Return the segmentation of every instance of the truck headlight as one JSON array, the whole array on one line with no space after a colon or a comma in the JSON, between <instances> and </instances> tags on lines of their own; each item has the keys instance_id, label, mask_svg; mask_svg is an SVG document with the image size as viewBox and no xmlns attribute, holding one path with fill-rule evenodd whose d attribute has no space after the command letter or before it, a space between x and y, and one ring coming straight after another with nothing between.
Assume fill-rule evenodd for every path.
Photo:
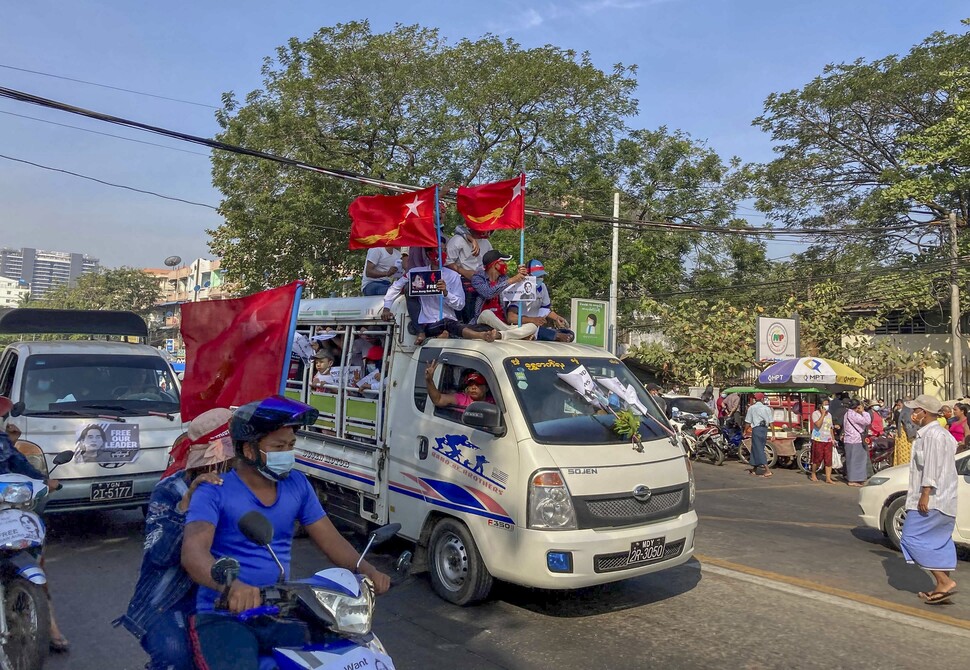
<instances>
[{"instance_id":1,"label":"truck headlight","mask_svg":"<svg viewBox=\"0 0 970 670\"><path fill-rule=\"evenodd\" d=\"M312 590L317 602L330 613L334 620L333 629L337 632L355 635L366 635L371 631L374 602L373 588L367 579L362 584L360 597L352 597L326 589L314 588Z\"/></svg>"},{"instance_id":2,"label":"truck headlight","mask_svg":"<svg viewBox=\"0 0 970 670\"><path fill-rule=\"evenodd\" d=\"M696 485L695 478L692 467L692 463L689 458L685 458L688 474L689 510L693 509L696 497Z\"/></svg>"},{"instance_id":3,"label":"truck headlight","mask_svg":"<svg viewBox=\"0 0 970 670\"><path fill-rule=\"evenodd\" d=\"M884 484L889 481L890 477L872 477L864 484L867 486L876 486Z\"/></svg>"},{"instance_id":4,"label":"truck headlight","mask_svg":"<svg viewBox=\"0 0 970 670\"><path fill-rule=\"evenodd\" d=\"M558 470L545 470L536 472L531 479L529 491L528 524L529 529L542 529L565 530L577 528L576 516L569 491Z\"/></svg>"}]
</instances>

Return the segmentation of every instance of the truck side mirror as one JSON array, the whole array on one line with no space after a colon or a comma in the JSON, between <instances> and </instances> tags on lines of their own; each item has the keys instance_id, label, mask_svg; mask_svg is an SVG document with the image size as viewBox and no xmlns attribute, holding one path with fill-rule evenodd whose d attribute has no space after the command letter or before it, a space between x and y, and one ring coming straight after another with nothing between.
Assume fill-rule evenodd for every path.
<instances>
[{"instance_id":1,"label":"truck side mirror","mask_svg":"<svg viewBox=\"0 0 970 670\"><path fill-rule=\"evenodd\" d=\"M494 404L480 401L470 403L462 416L462 423L467 426L479 429L497 435L504 434L504 429L502 426L502 417L499 408Z\"/></svg>"},{"instance_id":2,"label":"truck side mirror","mask_svg":"<svg viewBox=\"0 0 970 670\"><path fill-rule=\"evenodd\" d=\"M960 460L957 466L957 471L958 475L963 476L970 476L970 457L967 457Z\"/></svg>"}]
</instances>

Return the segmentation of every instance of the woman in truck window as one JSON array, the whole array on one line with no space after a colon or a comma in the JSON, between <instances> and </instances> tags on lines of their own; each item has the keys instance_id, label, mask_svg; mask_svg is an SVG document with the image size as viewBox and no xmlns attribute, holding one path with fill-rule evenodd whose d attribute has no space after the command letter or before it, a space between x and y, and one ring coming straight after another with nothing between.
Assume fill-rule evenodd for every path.
<instances>
[{"instance_id":1,"label":"woman in truck window","mask_svg":"<svg viewBox=\"0 0 970 670\"><path fill-rule=\"evenodd\" d=\"M486 379L479 373L473 370L465 374L463 385L463 392L449 393L441 393L433 381L433 376L439 361L431 361L425 371L426 384L429 397L436 407L443 408L449 407L463 409L467 408L471 403L481 401L495 403L490 394Z\"/></svg>"}]
</instances>

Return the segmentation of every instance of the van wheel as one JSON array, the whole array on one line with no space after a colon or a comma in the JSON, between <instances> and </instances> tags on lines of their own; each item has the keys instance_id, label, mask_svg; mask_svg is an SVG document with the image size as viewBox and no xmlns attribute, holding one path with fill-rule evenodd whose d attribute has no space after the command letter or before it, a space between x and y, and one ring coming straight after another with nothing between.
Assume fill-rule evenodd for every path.
<instances>
[{"instance_id":1,"label":"van wheel","mask_svg":"<svg viewBox=\"0 0 970 670\"><path fill-rule=\"evenodd\" d=\"M453 519L446 518L439 521L434 528L429 543L429 563L431 584L435 592L444 599L452 603L462 606L473 604L484 600L492 589L493 580L485 565L470 533L463 524Z\"/></svg>"},{"instance_id":2,"label":"van wheel","mask_svg":"<svg viewBox=\"0 0 970 670\"><path fill-rule=\"evenodd\" d=\"M899 550L903 523L906 516L905 504L906 500L905 496L900 496L894 500L889 506L884 516L883 529L885 534L894 548Z\"/></svg>"}]
</instances>

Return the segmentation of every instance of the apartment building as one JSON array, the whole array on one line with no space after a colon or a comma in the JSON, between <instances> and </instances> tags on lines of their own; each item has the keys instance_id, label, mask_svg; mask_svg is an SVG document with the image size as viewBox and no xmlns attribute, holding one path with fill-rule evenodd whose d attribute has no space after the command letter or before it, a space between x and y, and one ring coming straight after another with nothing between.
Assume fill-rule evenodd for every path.
<instances>
[{"instance_id":1,"label":"apartment building","mask_svg":"<svg viewBox=\"0 0 970 670\"><path fill-rule=\"evenodd\" d=\"M99 259L79 253L39 250L34 248L23 248L19 249L3 248L0 252L0 276L9 279L18 280L21 286L28 285L32 298L39 298L52 289L61 285L74 283L82 274L97 271L100 265Z\"/></svg>"}]
</instances>

